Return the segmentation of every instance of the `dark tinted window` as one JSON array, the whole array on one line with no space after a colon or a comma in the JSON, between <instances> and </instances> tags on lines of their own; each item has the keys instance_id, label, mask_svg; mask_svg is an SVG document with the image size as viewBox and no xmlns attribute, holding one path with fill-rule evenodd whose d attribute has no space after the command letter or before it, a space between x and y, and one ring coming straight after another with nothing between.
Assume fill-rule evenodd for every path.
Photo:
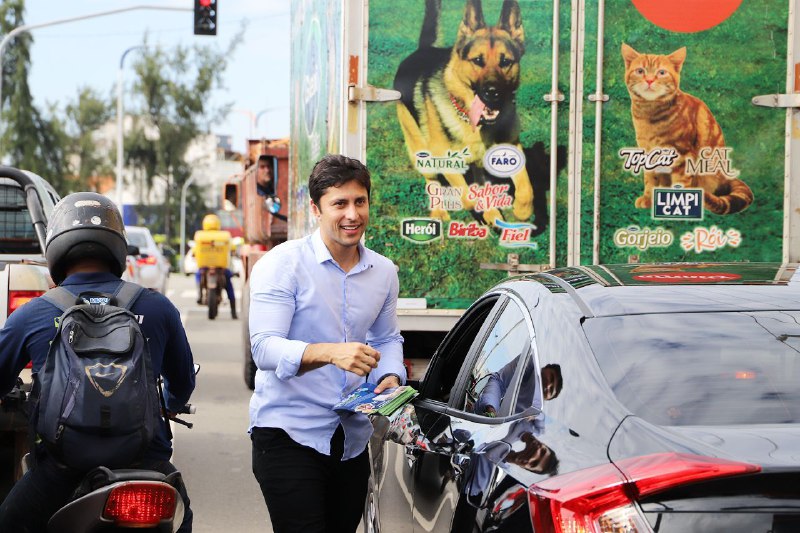
<instances>
[{"instance_id":1,"label":"dark tinted window","mask_svg":"<svg viewBox=\"0 0 800 533\"><path fill-rule=\"evenodd\" d=\"M472 346L478 342L478 335L497 300L494 295L474 304L447 335L437 350L425 377L422 395L427 398L444 403L449 403L451 393L463 364Z\"/></svg>"},{"instance_id":2,"label":"dark tinted window","mask_svg":"<svg viewBox=\"0 0 800 533\"><path fill-rule=\"evenodd\" d=\"M663 425L707 425L788 423L800 421L800 311L782 312L702 313L648 315L594 318L586 321L584 327L601 369L618 399L635 414L651 422Z\"/></svg>"},{"instance_id":3,"label":"dark tinted window","mask_svg":"<svg viewBox=\"0 0 800 533\"><path fill-rule=\"evenodd\" d=\"M493 325L482 346L468 381L464 406L465 411L483 415L494 416L501 412L501 407L507 394L511 391L515 371L520 359L525 355L530 344L530 335L523 315L516 303L510 301Z\"/></svg>"},{"instance_id":4,"label":"dark tinted window","mask_svg":"<svg viewBox=\"0 0 800 533\"><path fill-rule=\"evenodd\" d=\"M24 192L19 186L0 184L0 253L7 254L36 254L40 253L38 242L26 204Z\"/></svg>"}]
</instances>

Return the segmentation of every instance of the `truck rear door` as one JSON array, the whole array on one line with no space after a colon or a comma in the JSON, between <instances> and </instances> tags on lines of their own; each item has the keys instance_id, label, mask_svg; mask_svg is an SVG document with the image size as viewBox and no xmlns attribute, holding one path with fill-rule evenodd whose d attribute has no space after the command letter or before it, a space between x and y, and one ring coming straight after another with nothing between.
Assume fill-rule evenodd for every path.
<instances>
[{"instance_id":1,"label":"truck rear door","mask_svg":"<svg viewBox=\"0 0 800 533\"><path fill-rule=\"evenodd\" d=\"M399 267L401 297L415 300L421 308L464 308L510 270L536 269L554 262L556 238L566 241L566 201L557 208L560 221L553 223L548 198L551 163L556 167L559 148L564 166L568 142L568 117L563 102L569 68L569 33L554 31L554 19L569 25L569 11L556 11L558 4L548 1L423 2L419 0L370 0L364 22L369 38L351 48L351 73L362 74L349 80L357 87L370 87L398 91L400 100L364 105L363 100L386 100L389 94L371 93L356 95L365 114L346 121L344 138L351 155L365 159L373 177L371 216L366 245L391 258ZM346 134L363 130L363 141ZM555 79L557 71L563 73L560 85Z\"/></svg>"},{"instance_id":2,"label":"truck rear door","mask_svg":"<svg viewBox=\"0 0 800 533\"><path fill-rule=\"evenodd\" d=\"M700 2L645 0L596 0L577 3L583 7L575 43L582 56L570 92L576 127L570 181L581 187L580 208L575 212L581 230L570 240L568 251L570 264L670 261L765 261L798 260L797 245L792 243L798 222L796 192L792 190L798 172L790 157L797 144L798 81L794 59L798 46L790 37L797 32L797 15L786 0Z\"/></svg>"}]
</instances>

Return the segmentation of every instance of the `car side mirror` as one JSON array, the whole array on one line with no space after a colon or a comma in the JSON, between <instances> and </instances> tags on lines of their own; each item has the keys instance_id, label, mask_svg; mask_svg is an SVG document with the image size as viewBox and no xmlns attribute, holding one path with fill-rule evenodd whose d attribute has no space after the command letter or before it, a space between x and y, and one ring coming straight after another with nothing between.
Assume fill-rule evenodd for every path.
<instances>
[{"instance_id":1,"label":"car side mirror","mask_svg":"<svg viewBox=\"0 0 800 533\"><path fill-rule=\"evenodd\" d=\"M134 245L128 244L127 247L127 255L136 256L140 254L140 252L139 247Z\"/></svg>"}]
</instances>

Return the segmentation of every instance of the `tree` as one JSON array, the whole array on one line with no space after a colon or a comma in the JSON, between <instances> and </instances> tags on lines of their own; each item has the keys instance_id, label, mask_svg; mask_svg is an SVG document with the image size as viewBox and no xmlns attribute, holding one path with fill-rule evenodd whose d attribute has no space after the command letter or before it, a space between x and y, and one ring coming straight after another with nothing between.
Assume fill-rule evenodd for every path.
<instances>
[{"instance_id":1,"label":"tree","mask_svg":"<svg viewBox=\"0 0 800 533\"><path fill-rule=\"evenodd\" d=\"M113 171L112 165L108 157L108 152L102 153L98 148L96 138L96 132L111 119L114 113L112 105L94 90L88 87L84 87L79 90L77 100L73 103L68 104L65 109L67 121L65 127L67 135L68 148L71 158L69 168L72 178L70 185L73 190L96 190L97 184L92 178L111 175Z\"/></svg>"},{"instance_id":2,"label":"tree","mask_svg":"<svg viewBox=\"0 0 800 533\"><path fill-rule=\"evenodd\" d=\"M12 165L31 171L47 179L60 193L65 189L64 176L65 163L64 146L64 135L57 120L47 120L34 105L28 82L30 63L30 46L33 40L29 33L23 32L15 37L6 50L3 60L3 91L0 103L0 132L0 156L8 156ZM0 32L4 35L23 24L24 0L4 0L0 6Z\"/></svg>"},{"instance_id":3,"label":"tree","mask_svg":"<svg viewBox=\"0 0 800 533\"><path fill-rule=\"evenodd\" d=\"M149 196L155 188L164 191L164 204L158 222L169 239L173 230L170 221L178 218L180 190L193 171L193 163L186 160L187 149L193 141L210 132L210 127L229 112L231 104L215 107L210 102L213 91L223 88L223 75L231 55L241 40L241 31L231 42L226 50L220 51L207 47L195 46L191 48L180 47L169 52L159 47L149 48L145 36L143 49L133 67L137 77L133 86L133 114L136 115L134 132L126 136L125 146L126 160L143 184ZM189 209L206 209L195 191L189 197Z\"/></svg>"}]
</instances>

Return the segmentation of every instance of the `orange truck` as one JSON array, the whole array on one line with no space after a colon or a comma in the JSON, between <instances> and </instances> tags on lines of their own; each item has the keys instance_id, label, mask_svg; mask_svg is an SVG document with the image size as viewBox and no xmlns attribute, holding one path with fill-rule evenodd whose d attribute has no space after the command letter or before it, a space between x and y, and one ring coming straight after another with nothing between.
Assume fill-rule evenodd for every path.
<instances>
[{"instance_id":1,"label":"orange truck","mask_svg":"<svg viewBox=\"0 0 800 533\"><path fill-rule=\"evenodd\" d=\"M241 209L244 241L238 252L242 261L242 330L244 350L244 377L247 385L253 389L256 367L251 358L248 322L249 296L249 276L255 262L265 253L273 247L287 239L288 174L289 144L288 139L261 140L248 140L248 159L243 172L235 176L225 184L224 197L224 206L228 211ZM273 183L273 194L268 197L259 195L256 184L258 159L266 160L272 169Z\"/></svg>"}]
</instances>

